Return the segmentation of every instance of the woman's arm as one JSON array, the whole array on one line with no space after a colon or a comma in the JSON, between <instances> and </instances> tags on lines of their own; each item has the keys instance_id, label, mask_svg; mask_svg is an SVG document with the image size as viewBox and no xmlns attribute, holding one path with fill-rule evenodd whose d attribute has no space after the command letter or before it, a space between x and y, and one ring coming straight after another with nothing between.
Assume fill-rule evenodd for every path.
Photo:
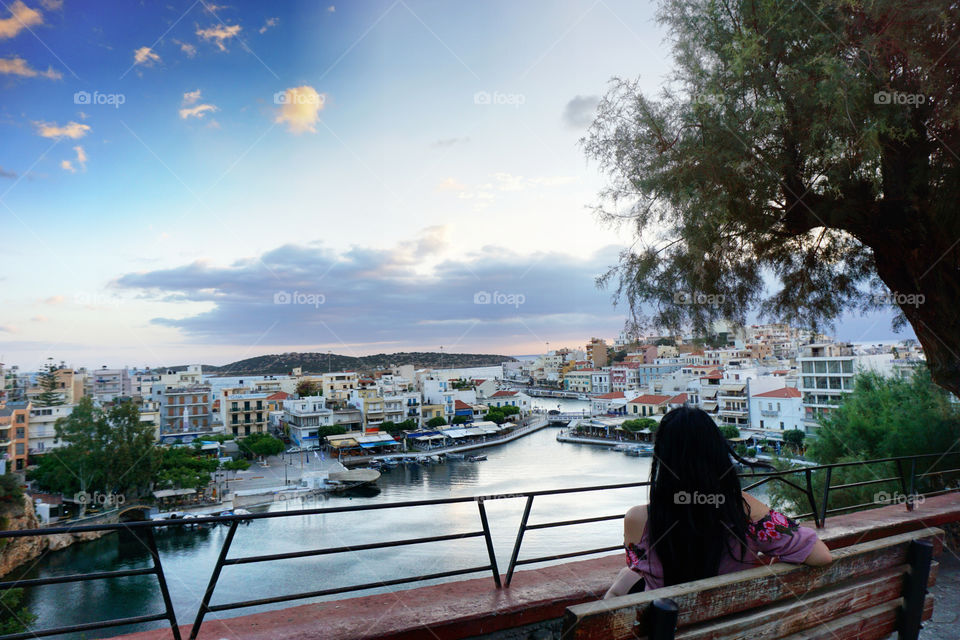
<instances>
[{"instance_id":1,"label":"woman's arm","mask_svg":"<svg viewBox=\"0 0 960 640\"><path fill-rule=\"evenodd\" d=\"M802 563L812 566L823 566L832 562L832 555L827 547L816 535L812 530L803 527L814 537L815 541L811 550ZM743 492L749 511L749 517L752 522L757 522L766 516L770 513L770 509L767 505L745 492Z\"/></svg>"},{"instance_id":2,"label":"woman's arm","mask_svg":"<svg viewBox=\"0 0 960 640\"><path fill-rule=\"evenodd\" d=\"M633 544L638 544L641 540L646 520L646 506L634 506L627 511L624 518L624 545ZM618 574L613 584L604 595L604 599L626 595L635 584L643 578L640 574L628 567L624 567Z\"/></svg>"}]
</instances>

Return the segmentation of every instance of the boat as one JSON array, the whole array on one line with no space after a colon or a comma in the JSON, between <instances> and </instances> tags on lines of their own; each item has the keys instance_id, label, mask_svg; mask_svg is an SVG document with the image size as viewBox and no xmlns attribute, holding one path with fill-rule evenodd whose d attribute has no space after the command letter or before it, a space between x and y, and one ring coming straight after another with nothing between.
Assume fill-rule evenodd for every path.
<instances>
[{"instance_id":1,"label":"boat","mask_svg":"<svg viewBox=\"0 0 960 640\"><path fill-rule=\"evenodd\" d=\"M464 460L466 456L464 455L466 454L458 453L448 453L444 455L447 457L445 458L452 460Z\"/></svg>"},{"instance_id":2,"label":"boat","mask_svg":"<svg viewBox=\"0 0 960 640\"><path fill-rule=\"evenodd\" d=\"M636 445L624 450L624 452L627 456L634 457L648 457L653 455L653 445Z\"/></svg>"},{"instance_id":3,"label":"boat","mask_svg":"<svg viewBox=\"0 0 960 640\"><path fill-rule=\"evenodd\" d=\"M468 461L473 462L486 461L488 456L484 455L475 455L473 456L469 456L467 459Z\"/></svg>"}]
</instances>

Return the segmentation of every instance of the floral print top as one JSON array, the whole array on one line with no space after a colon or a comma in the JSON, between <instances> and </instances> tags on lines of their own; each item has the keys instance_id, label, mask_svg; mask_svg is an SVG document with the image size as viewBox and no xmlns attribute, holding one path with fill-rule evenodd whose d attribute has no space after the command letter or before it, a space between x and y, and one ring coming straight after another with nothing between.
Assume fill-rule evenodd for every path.
<instances>
[{"instance_id":1,"label":"floral print top","mask_svg":"<svg viewBox=\"0 0 960 640\"><path fill-rule=\"evenodd\" d=\"M809 556L817 540L815 532L809 528L800 526L796 521L774 510L770 510L763 518L749 523L746 536L747 550L743 558L726 554L720 560L718 575L751 568L760 563L757 553L778 558L783 562L801 563ZM632 543L625 546L627 566L644 578L646 591L663 587L663 569L655 550L651 546L646 528L639 543Z\"/></svg>"}]
</instances>

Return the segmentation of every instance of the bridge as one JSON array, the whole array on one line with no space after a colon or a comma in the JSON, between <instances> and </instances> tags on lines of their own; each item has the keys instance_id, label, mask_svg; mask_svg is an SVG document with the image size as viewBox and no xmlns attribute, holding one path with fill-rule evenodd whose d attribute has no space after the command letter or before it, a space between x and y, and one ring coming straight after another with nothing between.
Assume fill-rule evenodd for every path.
<instances>
[{"instance_id":1,"label":"bridge","mask_svg":"<svg viewBox=\"0 0 960 640\"><path fill-rule=\"evenodd\" d=\"M568 423L574 420L588 419L592 417L589 411L584 412L564 412L548 414L547 418L552 423Z\"/></svg>"}]
</instances>

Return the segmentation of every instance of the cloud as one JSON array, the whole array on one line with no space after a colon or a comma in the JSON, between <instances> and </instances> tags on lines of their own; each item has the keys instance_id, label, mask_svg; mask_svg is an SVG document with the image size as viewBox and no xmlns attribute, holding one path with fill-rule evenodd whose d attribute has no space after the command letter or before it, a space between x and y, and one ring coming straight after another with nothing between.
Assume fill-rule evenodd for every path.
<instances>
[{"instance_id":1,"label":"cloud","mask_svg":"<svg viewBox=\"0 0 960 640\"><path fill-rule=\"evenodd\" d=\"M43 23L43 18L42 13L29 7L22 0L18 0L7 6L11 17L0 19L0 39L6 39L14 37L23 30Z\"/></svg>"},{"instance_id":2,"label":"cloud","mask_svg":"<svg viewBox=\"0 0 960 640\"><path fill-rule=\"evenodd\" d=\"M0 332L7 333L18 333L17 327L10 325L0 325Z\"/></svg>"},{"instance_id":3,"label":"cloud","mask_svg":"<svg viewBox=\"0 0 960 640\"><path fill-rule=\"evenodd\" d=\"M201 89L196 89L198 90L185 92L183 95L182 104L187 105L193 104L199 100L201 96Z\"/></svg>"},{"instance_id":4,"label":"cloud","mask_svg":"<svg viewBox=\"0 0 960 640\"><path fill-rule=\"evenodd\" d=\"M180 119L187 119L193 117L201 119L209 113L213 113L219 110L217 106L212 104L196 104L201 98L201 89L193 91L189 91L183 94L182 107L179 111Z\"/></svg>"},{"instance_id":5,"label":"cloud","mask_svg":"<svg viewBox=\"0 0 960 640\"><path fill-rule=\"evenodd\" d=\"M183 53L192 58L196 55L196 48L193 44L182 42L178 40L174 39L173 42L178 45Z\"/></svg>"},{"instance_id":6,"label":"cloud","mask_svg":"<svg viewBox=\"0 0 960 640\"><path fill-rule=\"evenodd\" d=\"M517 253L493 246L471 253L455 253L456 243L447 227L429 227L413 237L386 248L355 246L339 252L319 243L286 245L224 265L196 262L168 269L125 274L114 281L112 287L133 291L144 298L171 304L172 312L152 320L153 324L178 329L191 343L250 344L262 338L262 344L281 345L316 344L320 341L351 343L456 344L466 335L488 341L492 350L518 337L531 343L531 333L547 336L570 327L585 335L607 328L612 332L622 326L622 316L611 307L608 293L596 289L593 279L617 259L615 246L588 256L532 251ZM191 312L184 302L203 310Z\"/></svg>"},{"instance_id":7,"label":"cloud","mask_svg":"<svg viewBox=\"0 0 960 640\"><path fill-rule=\"evenodd\" d=\"M563 121L568 127L575 128L584 128L588 126L592 123L596 109L600 100L599 96L593 95L583 96L577 95L566 104L562 116Z\"/></svg>"},{"instance_id":8,"label":"cloud","mask_svg":"<svg viewBox=\"0 0 960 640\"><path fill-rule=\"evenodd\" d=\"M16 179L18 176L18 174L14 172L6 170L0 165L0 178L5 178Z\"/></svg>"},{"instance_id":9,"label":"cloud","mask_svg":"<svg viewBox=\"0 0 960 640\"><path fill-rule=\"evenodd\" d=\"M319 113L324 107L326 96L317 92L312 86L304 86L289 88L275 95L275 101L281 106L275 119L276 123L286 123L290 132L297 134L308 132L316 133L315 125L319 120Z\"/></svg>"},{"instance_id":10,"label":"cloud","mask_svg":"<svg viewBox=\"0 0 960 640\"><path fill-rule=\"evenodd\" d=\"M226 51L225 41L229 40L237 36L242 28L240 25L226 25L220 24L204 29L197 29L196 34L201 38L208 41L212 41L216 45L220 51Z\"/></svg>"},{"instance_id":11,"label":"cloud","mask_svg":"<svg viewBox=\"0 0 960 640\"><path fill-rule=\"evenodd\" d=\"M442 191L453 191L457 192L464 191L468 188L453 177L448 177L437 186L437 190Z\"/></svg>"},{"instance_id":12,"label":"cloud","mask_svg":"<svg viewBox=\"0 0 960 640\"><path fill-rule=\"evenodd\" d=\"M218 111L218 109L215 105L209 104L200 104L192 107L180 108L179 113L181 119L186 119L191 117L202 118L208 113L212 113Z\"/></svg>"},{"instance_id":13,"label":"cloud","mask_svg":"<svg viewBox=\"0 0 960 640\"><path fill-rule=\"evenodd\" d=\"M50 319L49 318L43 315L39 315L29 318L33 322L42 323L46 322Z\"/></svg>"},{"instance_id":14,"label":"cloud","mask_svg":"<svg viewBox=\"0 0 960 640\"><path fill-rule=\"evenodd\" d=\"M465 144L470 141L470 137L453 137L451 138L439 139L431 143L431 147L440 148L444 148L454 146L460 144Z\"/></svg>"},{"instance_id":15,"label":"cloud","mask_svg":"<svg viewBox=\"0 0 960 640\"><path fill-rule=\"evenodd\" d=\"M61 168L74 174L76 171L72 164L70 160L61 160Z\"/></svg>"},{"instance_id":16,"label":"cloud","mask_svg":"<svg viewBox=\"0 0 960 640\"><path fill-rule=\"evenodd\" d=\"M62 79L62 74L50 67L45 71L42 71L32 68L27 61L22 58L15 57L9 58L0 58L0 74L4 74L15 75L25 77L43 77L51 79Z\"/></svg>"},{"instance_id":17,"label":"cloud","mask_svg":"<svg viewBox=\"0 0 960 640\"><path fill-rule=\"evenodd\" d=\"M88 158L86 153L82 146L78 145L73 148L76 153L76 161L81 168L85 170L86 164Z\"/></svg>"},{"instance_id":18,"label":"cloud","mask_svg":"<svg viewBox=\"0 0 960 640\"><path fill-rule=\"evenodd\" d=\"M40 0L40 4L48 11L55 11L61 9L63 5L63 0Z\"/></svg>"},{"instance_id":19,"label":"cloud","mask_svg":"<svg viewBox=\"0 0 960 640\"><path fill-rule=\"evenodd\" d=\"M273 17L266 20L264 25L259 29L259 33L262 34L266 32L269 29L278 25L279 23L279 18Z\"/></svg>"},{"instance_id":20,"label":"cloud","mask_svg":"<svg viewBox=\"0 0 960 640\"><path fill-rule=\"evenodd\" d=\"M134 65L150 66L161 61L161 57L149 47L144 46L134 50Z\"/></svg>"},{"instance_id":21,"label":"cloud","mask_svg":"<svg viewBox=\"0 0 960 640\"><path fill-rule=\"evenodd\" d=\"M62 304L65 300L64 296L60 295L54 295L43 300L43 304L54 305L58 305Z\"/></svg>"},{"instance_id":22,"label":"cloud","mask_svg":"<svg viewBox=\"0 0 960 640\"><path fill-rule=\"evenodd\" d=\"M61 127L53 123L39 122L33 122L39 136L47 138L65 138L77 139L86 135L92 128L88 125L79 123L72 121Z\"/></svg>"},{"instance_id":23,"label":"cloud","mask_svg":"<svg viewBox=\"0 0 960 640\"><path fill-rule=\"evenodd\" d=\"M329 13L333 13L336 11L336 7L333 5L329 5L331 6L328 6L326 11Z\"/></svg>"}]
</instances>

